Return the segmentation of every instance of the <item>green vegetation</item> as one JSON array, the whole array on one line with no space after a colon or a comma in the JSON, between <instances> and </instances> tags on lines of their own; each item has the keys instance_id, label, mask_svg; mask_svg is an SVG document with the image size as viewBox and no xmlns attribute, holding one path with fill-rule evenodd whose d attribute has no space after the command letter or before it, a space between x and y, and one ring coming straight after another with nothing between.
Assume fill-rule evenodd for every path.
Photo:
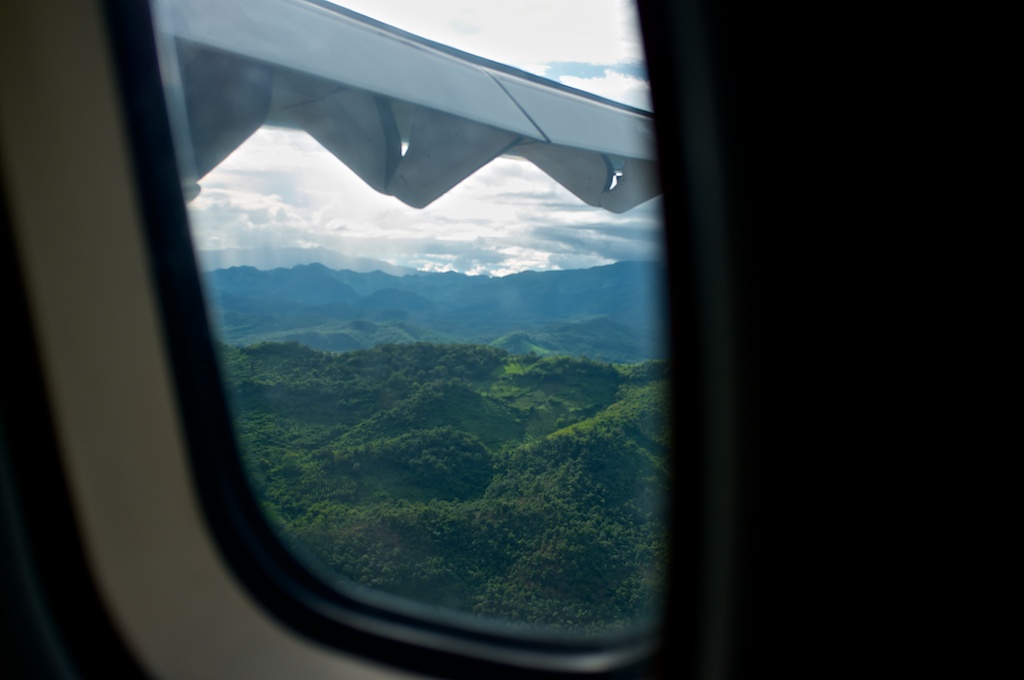
<instances>
[{"instance_id":1,"label":"green vegetation","mask_svg":"<svg viewBox=\"0 0 1024 680\"><path fill-rule=\"evenodd\" d=\"M585 634L606 632L649 620L661 598L661 573L666 547L660 504L668 490L666 401L667 365L661 360L621 366L565 356L516 355L491 346L414 343L332 354L295 344L268 343L239 348L221 346L229 381L246 471L269 520L292 550L324 579L340 586L358 584L469 614Z\"/></svg>"}]
</instances>

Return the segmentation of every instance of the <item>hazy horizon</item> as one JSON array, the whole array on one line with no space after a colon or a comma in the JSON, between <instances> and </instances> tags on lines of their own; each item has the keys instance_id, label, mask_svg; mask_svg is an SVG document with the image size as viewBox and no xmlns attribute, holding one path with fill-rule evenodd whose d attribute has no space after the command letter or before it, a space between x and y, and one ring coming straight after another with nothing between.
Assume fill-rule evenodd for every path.
<instances>
[{"instance_id":1,"label":"hazy horizon","mask_svg":"<svg viewBox=\"0 0 1024 680\"><path fill-rule=\"evenodd\" d=\"M196 252L199 270L208 272L235 267L250 267L263 271L312 264L320 264L330 269L352 271L361 273L379 271L396 276L404 276L414 274L443 273L434 271L412 269L377 259L350 255L318 246L310 247L201 249ZM568 271L635 262L660 264L661 260L656 257L620 260L602 264L571 268L534 270L527 269L499 274L453 272L473 276L499 278L525 272L538 271Z\"/></svg>"}]
</instances>

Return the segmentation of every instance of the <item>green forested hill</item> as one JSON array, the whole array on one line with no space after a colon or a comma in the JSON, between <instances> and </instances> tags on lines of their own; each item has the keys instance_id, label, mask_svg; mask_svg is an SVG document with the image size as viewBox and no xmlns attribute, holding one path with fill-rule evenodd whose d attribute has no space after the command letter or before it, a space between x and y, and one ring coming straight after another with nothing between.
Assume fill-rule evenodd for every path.
<instances>
[{"instance_id":1,"label":"green forested hill","mask_svg":"<svg viewBox=\"0 0 1024 680\"><path fill-rule=\"evenodd\" d=\"M291 343L222 348L246 469L268 517L288 544L328 581L362 585L476 615L588 633L606 631L646 620L658 601L665 540L659 505L669 485L663 454L667 445L664 361L616 366L581 358L520 355L481 345L387 345L335 355Z\"/></svg>"}]
</instances>

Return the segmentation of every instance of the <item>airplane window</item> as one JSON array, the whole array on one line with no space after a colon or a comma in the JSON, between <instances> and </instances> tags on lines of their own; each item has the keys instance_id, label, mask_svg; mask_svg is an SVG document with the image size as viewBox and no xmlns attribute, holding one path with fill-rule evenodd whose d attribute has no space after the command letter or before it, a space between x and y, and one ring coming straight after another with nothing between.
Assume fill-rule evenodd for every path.
<instances>
[{"instance_id":1,"label":"airplane window","mask_svg":"<svg viewBox=\"0 0 1024 680\"><path fill-rule=\"evenodd\" d=\"M662 229L651 120L631 1L540 3L437 2L425 18L412 12L426 3L344 3L348 9L317 1L171 0L155 4L162 63L191 227L244 474L267 523L297 561L343 597L524 631L590 638L649 628L658 622L668 541L663 508L669 487L668 352L663 301ZM378 13L369 21L349 10Z\"/></svg>"}]
</instances>

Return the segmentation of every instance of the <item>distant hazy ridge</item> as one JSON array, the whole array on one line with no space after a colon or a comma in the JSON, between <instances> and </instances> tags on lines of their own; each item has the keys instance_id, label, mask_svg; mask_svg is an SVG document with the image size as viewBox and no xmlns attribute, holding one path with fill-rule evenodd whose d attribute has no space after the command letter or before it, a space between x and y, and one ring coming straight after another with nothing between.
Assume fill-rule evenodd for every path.
<instances>
[{"instance_id":1,"label":"distant hazy ridge","mask_svg":"<svg viewBox=\"0 0 1024 680\"><path fill-rule=\"evenodd\" d=\"M205 275L213 322L222 341L239 347L263 341L296 341L321 350L346 351L385 344L423 341L488 344L519 354L568 354L624 364L664 356L662 302L659 288L664 272L657 264L638 262L623 262L592 269L523 273L497 278L448 273L410 273L395 275L379 271L362 272L330 268L319 263L267 270L247 266L209 271Z\"/></svg>"}]
</instances>

